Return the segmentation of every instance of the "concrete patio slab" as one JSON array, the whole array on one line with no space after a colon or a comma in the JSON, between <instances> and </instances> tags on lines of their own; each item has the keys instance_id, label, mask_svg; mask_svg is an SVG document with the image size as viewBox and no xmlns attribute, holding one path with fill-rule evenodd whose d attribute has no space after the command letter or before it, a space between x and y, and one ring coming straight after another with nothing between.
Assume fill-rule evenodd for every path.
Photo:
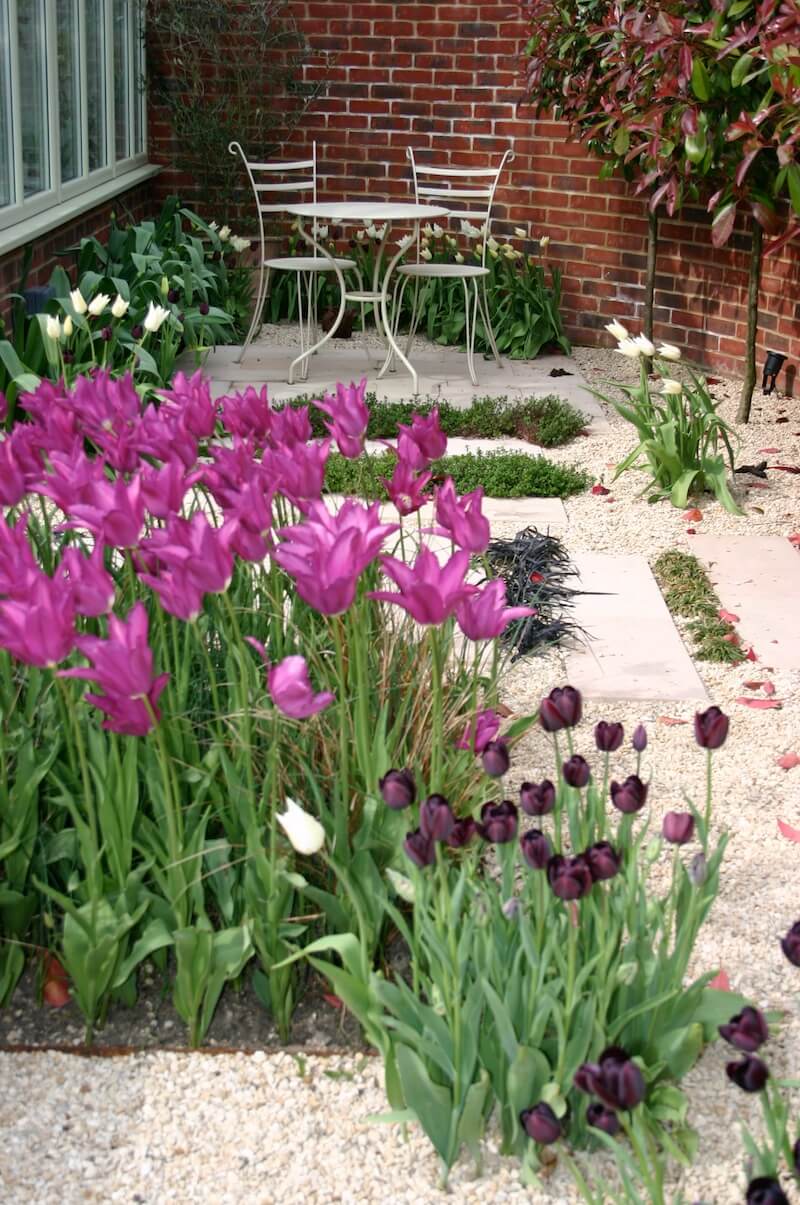
<instances>
[{"instance_id":1,"label":"concrete patio slab","mask_svg":"<svg viewBox=\"0 0 800 1205\"><path fill-rule=\"evenodd\" d=\"M572 617L585 631L588 639L586 645L567 654L567 677L588 699L676 701L680 700L707 701L706 689L676 628L644 556L585 552L573 557L580 577L578 588L592 593L577 598Z\"/></svg>"},{"instance_id":2,"label":"concrete patio slab","mask_svg":"<svg viewBox=\"0 0 800 1205\"><path fill-rule=\"evenodd\" d=\"M518 531L531 526L544 533L551 531L563 532L568 524L568 517L561 498L525 498L503 499L483 498L483 512L489 520L493 534L496 526L516 525ZM434 507L429 504L420 509L420 522L423 527L430 527L434 521ZM381 507L381 519L386 522L397 522L397 511L388 503ZM325 501L333 508L342 504L343 495L325 495ZM416 529L417 519L413 516L405 522L408 530ZM446 541L446 550L450 552L450 542Z\"/></svg>"},{"instance_id":3,"label":"concrete patio slab","mask_svg":"<svg viewBox=\"0 0 800 1205\"><path fill-rule=\"evenodd\" d=\"M800 555L786 539L778 536L755 536L699 535L692 540L691 548L706 567L724 608L739 616L736 627L744 643L752 644L761 662L776 668L791 670L800 669L800 625L797 617L800 604Z\"/></svg>"}]
</instances>

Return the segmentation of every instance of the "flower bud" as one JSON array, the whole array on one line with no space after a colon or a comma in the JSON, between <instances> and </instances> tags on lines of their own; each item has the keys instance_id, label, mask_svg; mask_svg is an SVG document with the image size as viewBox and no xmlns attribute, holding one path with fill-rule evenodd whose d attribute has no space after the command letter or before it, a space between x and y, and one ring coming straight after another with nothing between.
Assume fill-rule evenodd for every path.
<instances>
[{"instance_id":1,"label":"flower bud","mask_svg":"<svg viewBox=\"0 0 800 1205\"><path fill-rule=\"evenodd\" d=\"M579 755L573 755L563 764L562 771L565 782L570 786L577 789L581 789L587 785L591 777L590 768L584 758Z\"/></svg>"},{"instance_id":2,"label":"flower bud","mask_svg":"<svg viewBox=\"0 0 800 1205\"><path fill-rule=\"evenodd\" d=\"M769 1071L765 1063L755 1055L749 1054L738 1062L729 1062L726 1066L726 1073L731 1080L744 1091L750 1093L759 1092L764 1088L769 1077Z\"/></svg>"},{"instance_id":3,"label":"flower bud","mask_svg":"<svg viewBox=\"0 0 800 1205\"><path fill-rule=\"evenodd\" d=\"M556 1142L561 1137L562 1131L561 1123L549 1105L543 1101L530 1109L524 1110L520 1113L520 1123L525 1131L532 1140L542 1145L548 1145Z\"/></svg>"},{"instance_id":4,"label":"flower bud","mask_svg":"<svg viewBox=\"0 0 800 1205\"><path fill-rule=\"evenodd\" d=\"M277 819L295 850L303 855L310 856L320 851L325 841L325 830L318 820L305 811L292 798L286 797L286 813L277 813Z\"/></svg>"},{"instance_id":5,"label":"flower bud","mask_svg":"<svg viewBox=\"0 0 800 1205\"><path fill-rule=\"evenodd\" d=\"M566 901L580 899L590 892L593 882L591 872L584 856L567 857L556 855L548 860L547 869L548 882L554 894L559 898Z\"/></svg>"},{"instance_id":6,"label":"flower bud","mask_svg":"<svg viewBox=\"0 0 800 1205\"><path fill-rule=\"evenodd\" d=\"M521 905L518 897L512 897L503 903L501 910L504 916L510 920L517 920L521 912Z\"/></svg>"},{"instance_id":7,"label":"flower bud","mask_svg":"<svg viewBox=\"0 0 800 1205\"><path fill-rule=\"evenodd\" d=\"M662 842L661 838L653 838L645 848L645 861L650 865L657 861L660 855L662 847Z\"/></svg>"},{"instance_id":8,"label":"flower bud","mask_svg":"<svg viewBox=\"0 0 800 1205\"><path fill-rule=\"evenodd\" d=\"M758 1050L762 1044L768 1040L769 1032L767 1023L762 1013L757 1009L751 1006L745 1006L740 1013L732 1017L728 1023L719 1026L719 1032L722 1038L738 1049L749 1054Z\"/></svg>"},{"instance_id":9,"label":"flower bud","mask_svg":"<svg viewBox=\"0 0 800 1205\"><path fill-rule=\"evenodd\" d=\"M445 841L449 836L453 828L455 821L450 805L443 796L435 794L428 797L420 808L420 830L423 836L434 841Z\"/></svg>"},{"instance_id":10,"label":"flower bud","mask_svg":"<svg viewBox=\"0 0 800 1205\"><path fill-rule=\"evenodd\" d=\"M625 814L632 814L640 811L646 802L648 787L637 775L631 775L621 784L613 780L610 787L612 803L617 809Z\"/></svg>"},{"instance_id":11,"label":"flower bud","mask_svg":"<svg viewBox=\"0 0 800 1205\"><path fill-rule=\"evenodd\" d=\"M786 958L796 967L800 967L800 919L792 925L792 926L784 938L781 939L781 948Z\"/></svg>"},{"instance_id":12,"label":"flower bud","mask_svg":"<svg viewBox=\"0 0 800 1205\"><path fill-rule=\"evenodd\" d=\"M452 848L460 848L465 846L471 842L478 830L476 823L472 817L461 818L456 819L450 833L446 839L446 844Z\"/></svg>"},{"instance_id":13,"label":"flower bud","mask_svg":"<svg viewBox=\"0 0 800 1205\"><path fill-rule=\"evenodd\" d=\"M602 752L615 752L621 747L624 736L624 729L622 723L610 722L602 720L596 725L594 734L597 749Z\"/></svg>"},{"instance_id":14,"label":"flower bud","mask_svg":"<svg viewBox=\"0 0 800 1205\"><path fill-rule=\"evenodd\" d=\"M613 1137L619 1132L621 1125L618 1117L615 1111L606 1107L599 1102L593 1102L587 1109L586 1119L589 1126L600 1130Z\"/></svg>"},{"instance_id":15,"label":"flower bud","mask_svg":"<svg viewBox=\"0 0 800 1205\"><path fill-rule=\"evenodd\" d=\"M632 738L632 747L637 753L641 753L646 749L648 741L647 734L645 727L640 723L634 731Z\"/></svg>"},{"instance_id":16,"label":"flower bud","mask_svg":"<svg viewBox=\"0 0 800 1205\"><path fill-rule=\"evenodd\" d=\"M548 837L539 830L531 828L520 837L520 848L524 859L531 868L537 870L545 868L552 855L552 848Z\"/></svg>"},{"instance_id":17,"label":"flower bud","mask_svg":"<svg viewBox=\"0 0 800 1205\"><path fill-rule=\"evenodd\" d=\"M180 291L174 288L170 288L167 294L167 300L171 303L177 303L180 299Z\"/></svg>"},{"instance_id":18,"label":"flower bud","mask_svg":"<svg viewBox=\"0 0 800 1205\"><path fill-rule=\"evenodd\" d=\"M100 337L102 341L106 342L110 342L113 336L113 331L110 325L105 327L100 330Z\"/></svg>"},{"instance_id":19,"label":"flower bud","mask_svg":"<svg viewBox=\"0 0 800 1205\"><path fill-rule=\"evenodd\" d=\"M571 728L579 723L582 715L582 699L579 691L570 686L560 688L554 688L546 698L541 701L539 711L539 719L541 727L548 732L556 732L565 728Z\"/></svg>"},{"instance_id":20,"label":"flower bud","mask_svg":"<svg viewBox=\"0 0 800 1205\"><path fill-rule=\"evenodd\" d=\"M135 339L142 339L144 332L144 327L138 323L133 325L131 329L131 336Z\"/></svg>"},{"instance_id":21,"label":"flower bud","mask_svg":"<svg viewBox=\"0 0 800 1205\"><path fill-rule=\"evenodd\" d=\"M692 813L684 813L670 812L665 815L662 825L662 833L665 840L672 844L681 845L688 843L693 837L695 821Z\"/></svg>"},{"instance_id":22,"label":"flower bud","mask_svg":"<svg viewBox=\"0 0 800 1205\"><path fill-rule=\"evenodd\" d=\"M556 794L554 784L548 778L539 783L523 782L520 788L520 805L525 813L531 816L538 816L550 813L554 809Z\"/></svg>"},{"instance_id":23,"label":"flower bud","mask_svg":"<svg viewBox=\"0 0 800 1205\"><path fill-rule=\"evenodd\" d=\"M621 857L608 841L601 841L594 844L583 853L589 867L593 881L604 881L612 878L618 873L621 863Z\"/></svg>"},{"instance_id":24,"label":"flower bud","mask_svg":"<svg viewBox=\"0 0 800 1205\"><path fill-rule=\"evenodd\" d=\"M696 713L694 719L694 731L697 744L702 748L714 750L722 746L726 739L729 727L729 719L717 706L713 706L701 713Z\"/></svg>"},{"instance_id":25,"label":"flower bud","mask_svg":"<svg viewBox=\"0 0 800 1205\"><path fill-rule=\"evenodd\" d=\"M415 891L414 884L407 878L389 866L386 870L386 876L395 892L401 899L410 904L415 903Z\"/></svg>"},{"instance_id":26,"label":"flower bud","mask_svg":"<svg viewBox=\"0 0 800 1205\"><path fill-rule=\"evenodd\" d=\"M415 783L411 772L407 769L398 770L390 769L379 781L379 787L382 798L386 805L394 810L401 810L411 805L415 801L416 795Z\"/></svg>"},{"instance_id":27,"label":"flower bud","mask_svg":"<svg viewBox=\"0 0 800 1205\"><path fill-rule=\"evenodd\" d=\"M783 1191L778 1180L768 1177L758 1177L748 1184L746 1192L746 1205L790 1205L789 1199Z\"/></svg>"},{"instance_id":28,"label":"flower bud","mask_svg":"<svg viewBox=\"0 0 800 1205\"><path fill-rule=\"evenodd\" d=\"M210 307L207 301L201 301L198 306L198 312L203 316L207 316L210 311Z\"/></svg>"},{"instance_id":29,"label":"flower bud","mask_svg":"<svg viewBox=\"0 0 800 1205\"><path fill-rule=\"evenodd\" d=\"M478 826L478 830L484 839L494 844L504 844L513 840L516 836L518 825L518 812L516 806L509 800L496 804L488 802L481 807L481 820Z\"/></svg>"},{"instance_id":30,"label":"flower bud","mask_svg":"<svg viewBox=\"0 0 800 1205\"><path fill-rule=\"evenodd\" d=\"M637 962L627 962L622 964L617 968L616 979L619 984L625 986L629 986L635 981L639 968Z\"/></svg>"},{"instance_id":31,"label":"flower bud","mask_svg":"<svg viewBox=\"0 0 800 1205\"><path fill-rule=\"evenodd\" d=\"M705 855L700 851L692 858L687 871L690 880L695 887L701 886L705 881L707 877L707 865Z\"/></svg>"},{"instance_id":32,"label":"flower bud","mask_svg":"<svg viewBox=\"0 0 800 1205\"><path fill-rule=\"evenodd\" d=\"M431 865L435 860L435 844L433 839L423 834L419 828L408 833L404 842L404 849L407 855L416 866L421 869Z\"/></svg>"},{"instance_id":33,"label":"flower bud","mask_svg":"<svg viewBox=\"0 0 800 1205\"><path fill-rule=\"evenodd\" d=\"M74 325L71 316L67 314L63 322L63 333L66 338L71 337L74 331Z\"/></svg>"},{"instance_id":34,"label":"flower bud","mask_svg":"<svg viewBox=\"0 0 800 1205\"><path fill-rule=\"evenodd\" d=\"M481 755L481 759L484 770L489 777L501 777L508 771L510 764L510 759L507 746L503 739L489 741L485 746Z\"/></svg>"}]
</instances>

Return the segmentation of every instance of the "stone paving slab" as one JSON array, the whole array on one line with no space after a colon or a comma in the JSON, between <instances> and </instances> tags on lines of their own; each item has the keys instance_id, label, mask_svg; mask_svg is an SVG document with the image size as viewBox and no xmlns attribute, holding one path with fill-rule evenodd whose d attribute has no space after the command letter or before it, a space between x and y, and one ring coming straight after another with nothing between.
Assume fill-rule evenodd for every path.
<instances>
[{"instance_id":1,"label":"stone paving slab","mask_svg":"<svg viewBox=\"0 0 800 1205\"><path fill-rule=\"evenodd\" d=\"M577 597L573 613L574 620L587 633L587 645L567 654L567 678L590 699L674 701L683 700L707 701L707 693L666 605L645 557L638 555L618 555L596 552L583 552L573 558L579 573L578 588L595 593Z\"/></svg>"},{"instance_id":2,"label":"stone paving slab","mask_svg":"<svg viewBox=\"0 0 800 1205\"><path fill-rule=\"evenodd\" d=\"M691 549L705 565L724 608L739 616L736 627L744 643L752 644L761 662L776 668L791 670L800 669L800 624L797 619L800 608L800 554L785 538L776 536L698 535L692 539Z\"/></svg>"}]
</instances>

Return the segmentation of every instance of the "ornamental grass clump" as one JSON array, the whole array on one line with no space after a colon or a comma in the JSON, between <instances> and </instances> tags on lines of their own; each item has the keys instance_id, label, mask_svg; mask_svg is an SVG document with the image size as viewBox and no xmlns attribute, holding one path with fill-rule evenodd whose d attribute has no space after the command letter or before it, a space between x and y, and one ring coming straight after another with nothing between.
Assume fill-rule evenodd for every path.
<instances>
[{"instance_id":1,"label":"ornamental grass clump","mask_svg":"<svg viewBox=\"0 0 800 1205\"><path fill-rule=\"evenodd\" d=\"M687 805L691 824L670 822L665 837L672 867L661 891L649 879L666 846L650 833L646 807L649 786L638 775L646 734L639 728L634 735L637 773L610 782L610 758L625 739L620 725L603 722L593 732L600 760L580 755L581 693L567 686L552 690L538 708L539 723L552 739L552 764L537 782L512 783L510 755L497 718L476 717L473 748L488 778L478 792L453 791L441 770L388 769L382 781L392 813L406 818L406 837L398 843L389 878L396 898L386 906L410 954L409 978L372 969L365 978L358 959L359 937L319 940L304 951L363 1024L366 1035L383 1053L391 1121L418 1120L441 1159L444 1180L463 1147L480 1161L480 1141L491 1118L498 1125L502 1152L521 1156L523 1180L535 1184L543 1146L552 1147L573 1173L586 1200L601 1201L572 1157L573 1149L605 1145L615 1155L624 1192L613 1200L664 1205L666 1162L690 1162L696 1144L680 1082L731 1008L731 996L709 988L714 972L686 979L697 936L717 893L726 836L713 845L709 831L713 752L723 744L728 721L716 707L696 716L695 734L707 760L705 806Z\"/></svg>"}]
</instances>

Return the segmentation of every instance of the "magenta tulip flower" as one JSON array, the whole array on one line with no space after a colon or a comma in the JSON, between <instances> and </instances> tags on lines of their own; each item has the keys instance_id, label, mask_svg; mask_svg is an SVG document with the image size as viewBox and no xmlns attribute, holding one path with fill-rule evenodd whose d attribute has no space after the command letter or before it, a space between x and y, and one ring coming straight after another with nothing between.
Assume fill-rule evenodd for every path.
<instances>
[{"instance_id":1,"label":"magenta tulip flower","mask_svg":"<svg viewBox=\"0 0 800 1205\"><path fill-rule=\"evenodd\" d=\"M251 438L257 448L262 449L266 446L272 423L272 412L269 402L266 384L258 391L251 385L243 392L224 397L221 402L223 424L230 433L246 439Z\"/></svg>"},{"instance_id":2,"label":"magenta tulip flower","mask_svg":"<svg viewBox=\"0 0 800 1205\"><path fill-rule=\"evenodd\" d=\"M295 719L305 719L325 709L335 700L335 696L329 691L314 693L310 680L308 666L304 657L297 655L286 656L278 665L270 666L266 650L262 643L252 637L245 637L246 641L259 652L268 669L267 677L269 694L276 707L284 714Z\"/></svg>"},{"instance_id":3,"label":"magenta tulip flower","mask_svg":"<svg viewBox=\"0 0 800 1205\"><path fill-rule=\"evenodd\" d=\"M198 439L207 439L214 433L217 414L216 406L211 396L210 381L199 368L190 378L178 371L175 375L170 389L160 391L164 400L162 407L168 416L178 418L190 433Z\"/></svg>"},{"instance_id":4,"label":"magenta tulip flower","mask_svg":"<svg viewBox=\"0 0 800 1205\"><path fill-rule=\"evenodd\" d=\"M208 451L213 461L213 465L205 467L202 472L202 480L220 506L227 508L237 504L242 487L258 474L267 476L266 469L255 460L255 449L252 441L235 436L231 446L209 444Z\"/></svg>"},{"instance_id":5,"label":"magenta tulip flower","mask_svg":"<svg viewBox=\"0 0 800 1205\"><path fill-rule=\"evenodd\" d=\"M28 515L22 515L13 526L0 513L0 596L26 598L31 587L40 576L40 569L27 538Z\"/></svg>"},{"instance_id":6,"label":"magenta tulip flower","mask_svg":"<svg viewBox=\"0 0 800 1205\"><path fill-rule=\"evenodd\" d=\"M73 506L79 504L91 505L95 496L95 488L111 485L104 473L100 458L89 458L79 440L69 451L55 450L48 452L48 472L33 483L35 492L52 499L65 514L69 514Z\"/></svg>"},{"instance_id":7,"label":"magenta tulip flower","mask_svg":"<svg viewBox=\"0 0 800 1205\"><path fill-rule=\"evenodd\" d=\"M161 468L145 467L141 473L142 493L147 510L155 517L165 520L171 515L180 513L185 495L189 488L202 477L202 470L187 474L181 460L177 458L166 461Z\"/></svg>"},{"instance_id":8,"label":"magenta tulip flower","mask_svg":"<svg viewBox=\"0 0 800 1205\"><path fill-rule=\"evenodd\" d=\"M434 407L428 415L414 414L410 426L398 423L398 434L397 453L400 459L407 462L412 468L419 470L426 469L431 462L442 457L446 451L447 439L440 427L438 408Z\"/></svg>"},{"instance_id":9,"label":"magenta tulip flower","mask_svg":"<svg viewBox=\"0 0 800 1205\"><path fill-rule=\"evenodd\" d=\"M143 603L137 602L131 609L125 622L112 614L109 620L109 635L107 639L91 636L79 636L74 643L91 663L90 667L77 667L61 671L59 677L92 680L104 691L104 695L86 694L86 700L106 714L104 729L128 735L145 735L160 717L157 702L169 678L169 674L153 676L153 654L148 642L148 624L147 613Z\"/></svg>"},{"instance_id":10,"label":"magenta tulip flower","mask_svg":"<svg viewBox=\"0 0 800 1205\"><path fill-rule=\"evenodd\" d=\"M370 592L368 597L393 603L405 610L421 625L438 625L454 612L458 605L476 591L476 587L465 582L464 578L469 566L470 554L465 551L456 552L443 567L433 552L426 547L421 547L413 567L394 557L382 557L381 561L384 571L399 588L399 592L381 591Z\"/></svg>"},{"instance_id":11,"label":"magenta tulip flower","mask_svg":"<svg viewBox=\"0 0 800 1205\"><path fill-rule=\"evenodd\" d=\"M189 520L173 514L168 520L166 527L158 530L142 542L141 547L146 554L154 553L160 565L186 578L201 593L221 593L227 590L233 574L233 557L231 545L235 532L233 524L227 522L218 528L214 527L202 512L195 512Z\"/></svg>"},{"instance_id":12,"label":"magenta tulip flower","mask_svg":"<svg viewBox=\"0 0 800 1205\"><path fill-rule=\"evenodd\" d=\"M309 416L309 406L294 407L287 405L283 405L272 412L271 428L269 436L270 447L287 450L298 444L305 444L312 439L313 434Z\"/></svg>"},{"instance_id":13,"label":"magenta tulip flower","mask_svg":"<svg viewBox=\"0 0 800 1205\"><path fill-rule=\"evenodd\" d=\"M534 614L533 609L526 607L505 607L506 585L501 579L494 579L482 589L478 590L458 604L456 611L456 617L461 630L467 638L474 641L491 639L501 635L511 621Z\"/></svg>"},{"instance_id":14,"label":"magenta tulip flower","mask_svg":"<svg viewBox=\"0 0 800 1205\"><path fill-rule=\"evenodd\" d=\"M17 591L14 597L0 601L0 645L19 661L42 668L52 668L67 657L75 644L75 611L70 592L62 581L52 579L40 571L25 577L25 592Z\"/></svg>"},{"instance_id":15,"label":"magenta tulip flower","mask_svg":"<svg viewBox=\"0 0 800 1205\"><path fill-rule=\"evenodd\" d=\"M165 407L157 408L152 404L146 407L136 426L135 445L140 455L147 455L165 463L177 457L188 470L197 462L198 439L187 428L180 415L170 411Z\"/></svg>"},{"instance_id":16,"label":"magenta tulip flower","mask_svg":"<svg viewBox=\"0 0 800 1205\"><path fill-rule=\"evenodd\" d=\"M59 568L71 594L75 609L78 614L89 617L96 617L109 612L113 605L116 590L114 580L104 567L103 546L97 542L90 556L86 556L82 551L75 547L67 548L63 553Z\"/></svg>"},{"instance_id":17,"label":"magenta tulip flower","mask_svg":"<svg viewBox=\"0 0 800 1205\"><path fill-rule=\"evenodd\" d=\"M326 424L328 432L336 442L339 452L344 456L351 459L357 459L363 451L365 437L369 420L369 409L364 400L368 378L364 377L357 387L353 382L348 388L341 383L337 383L335 397L327 393L322 400L312 402L316 407L329 416L331 421Z\"/></svg>"},{"instance_id":18,"label":"magenta tulip flower","mask_svg":"<svg viewBox=\"0 0 800 1205\"><path fill-rule=\"evenodd\" d=\"M262 462L270 480L277 490L302 509L307 510L309 500L320 500L324 482L325 470L330 450L330 440L305 444L296 444L289 448L276 450L268 449L264 454Z\"/></svg>"},{"instance_id":19,"label":"magenta tulip flower","mask_svg":"<svg viewBox=\"0 0 800 1205\"><path fill-rule=\"evenodd\" d=\"M0 442L0 506L9 507L16 506L25 495L27 488L25 474L22 466L17 459L14 442L11 437L5 437Z\"/></svg>"},{"instance_id":20,"label":"magenta tulip flower","mask_svg":"<svg viewBox=\"0 0 800 1205\"><path fill-rule=\"evenodd\" d=\"M479 488L459 498L456 493L452 478L447 478L444 483L436 492L436 518L438 526L433 529L434 534L449 536L455 545L473 553L483 553L488 547L490 539L490 528L488 519L481 512L483 489Z\"/></svg>"},{"instance_id":21,"label":"magenta tulip flower","mask_svg":"<svg viewBox=\"0 0 800 1205\"><path fill-rule=\"evenodd\" d=\"M500 717L491 709L487 709L478 713L473 723L468 723L461 740L456 743L457 748L473 751L477 755L482 754L488 744L494 740L499 730L501 722Z\"/></svg>"},{"instance_id":22,"label":"magenta tulip flower","mask_svg":"<svg viewBox=\"0 0 800 1205\"><path fill-rule=\"evenodd\" d=\"M433 476L429 471L418 473L405 460L397 460L391 479L380 478L391 501L402 517L416 512L430 499L423 492Z\"/></svg>"},{"instance_id":23,"label":"magenta tulip flower","mask_svg":"<svg viewBox=\"0 0 800 1205\"><path fill-rule=\"evenodd\" d=\"M140 476L135 476L127 484L123 479L94 481L88 487L88 501L71 504L68 511L70 519L65 528L85 527L106 546L124 549L132 547L138 543L144 527L144 501Z\"/></svg>"}]
</instances>

